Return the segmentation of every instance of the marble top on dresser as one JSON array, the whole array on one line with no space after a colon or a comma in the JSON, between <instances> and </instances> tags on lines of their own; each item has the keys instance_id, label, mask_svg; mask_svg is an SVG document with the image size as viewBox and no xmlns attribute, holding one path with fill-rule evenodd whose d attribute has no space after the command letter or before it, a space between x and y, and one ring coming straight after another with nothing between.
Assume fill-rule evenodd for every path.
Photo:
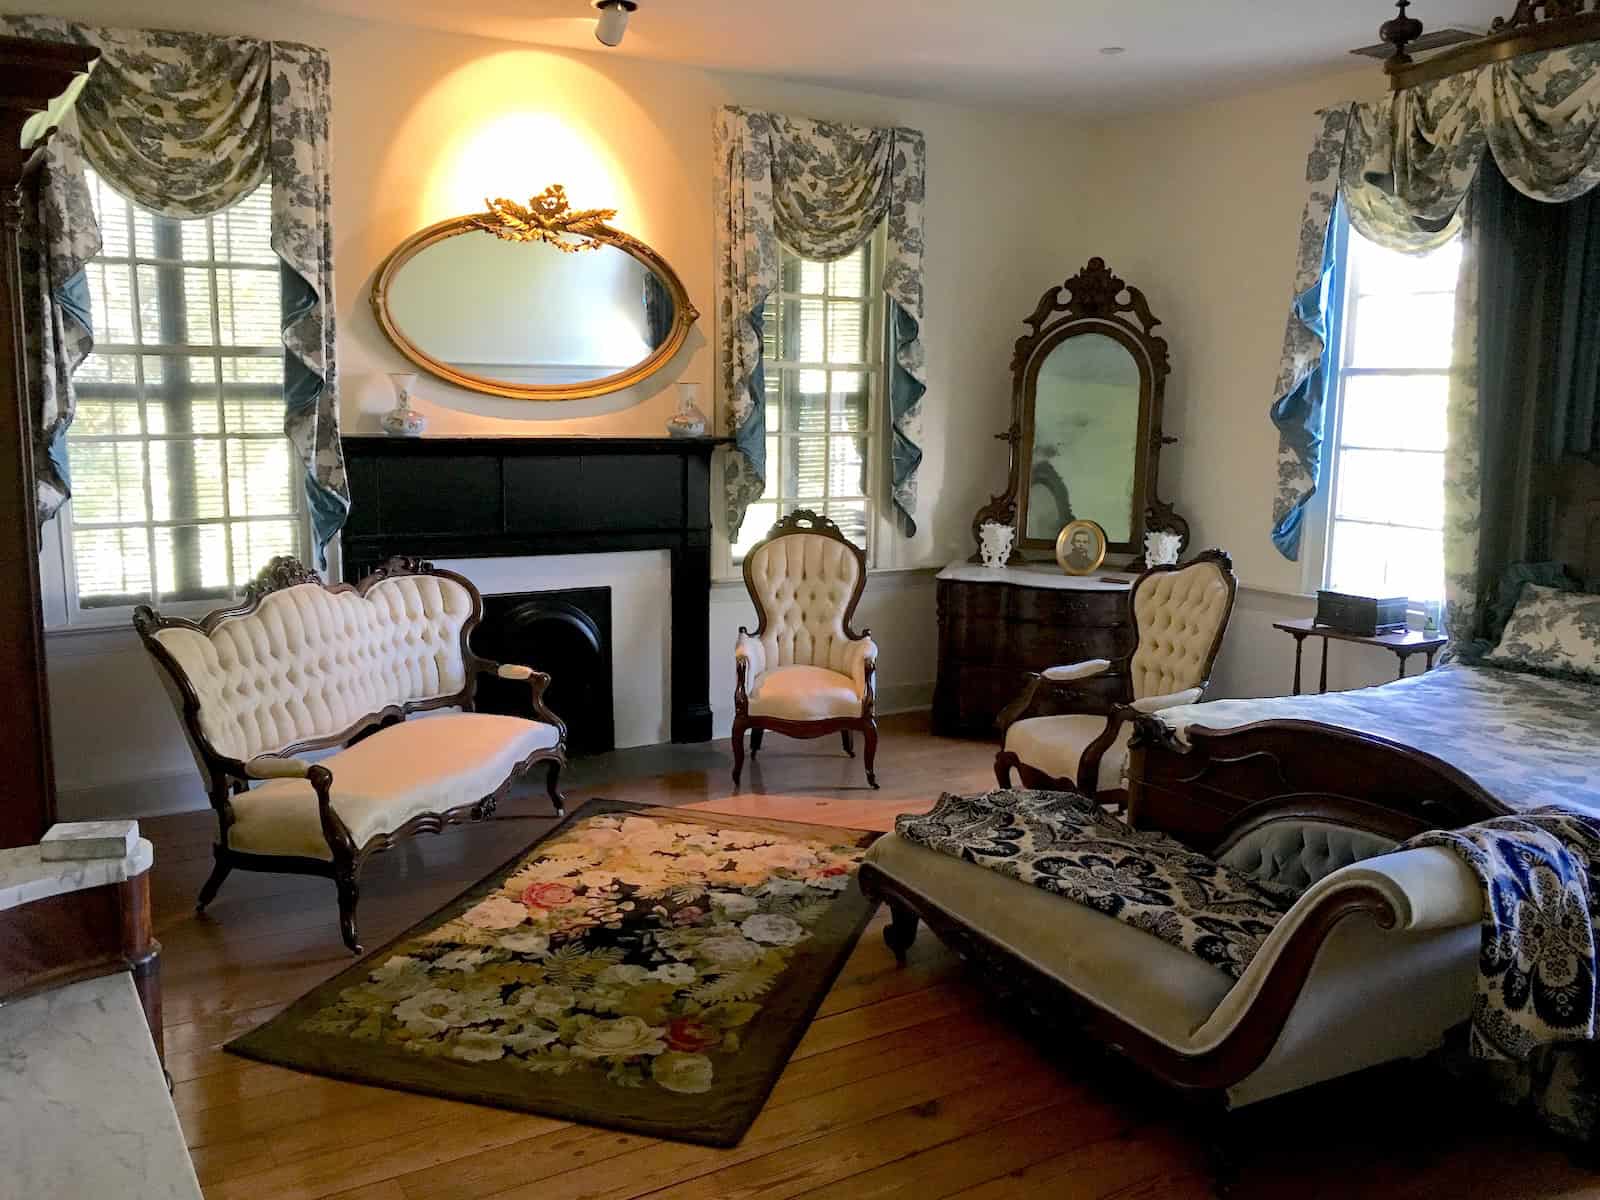
<instances>
[{"instance_id":1,"label":"marble top on dresser","mask_svg":"<svg viewBox=\"0 0 1600 1200\"><path fill-rule=\"evenodd\" d=\"M999 584L1061 590L1115 592L1126 591L1139 576L1130 573L1110 571L1097 572L1088 576L1068 576L1053 564L1024 564L990 569L980 564L957 559L938 574L938 580Z\"/></svg>"},{"instance_id":2,"label":"marble top on dresser","mask_svg":"<svg viewBox=\"0 0 1600 1200\"><path fill-rule=\"evenodd\" d=\"M140 838L133 853L124 858L42 861L39 845L0 850L0 911L53 896L126 881L149 870L154 858L150 841Z\"/></svg>"},{"instance_id":3,"label":"marble top on dresser","mask_svg":"<svg viewBox=\"0 0 1600 1200\"><path fill-rule=\"evenodd\" d=\"M136 990L126 972L96 978L0 1005L0 1194L38 1200L83 1200L96 1197L147 1200L198 1200L202 1195Z\"/></svg>"}]
</instances>

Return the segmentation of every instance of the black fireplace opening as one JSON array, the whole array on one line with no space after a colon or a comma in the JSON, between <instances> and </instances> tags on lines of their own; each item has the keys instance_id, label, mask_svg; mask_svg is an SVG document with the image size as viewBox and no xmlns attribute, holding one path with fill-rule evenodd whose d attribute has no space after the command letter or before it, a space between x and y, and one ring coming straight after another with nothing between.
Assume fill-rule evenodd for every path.
<instances>
[{"instance_id":1,"label":"black fireplace opening","mask_svg":"<svg viewBox=\"0 0 1600 1200\"><path fill-rule=\"evenodd\" d=\"M611 588L599 587L485 596L483 621L471 639L475 653L498 662L528 666L552 676L544 697L546 705L568 725L568 750L573 756L603 753L615 747L613 704ZM529 717L526 683L485 677L479 683L478 706L481 711Z\"/></svg>"}]
</instances>

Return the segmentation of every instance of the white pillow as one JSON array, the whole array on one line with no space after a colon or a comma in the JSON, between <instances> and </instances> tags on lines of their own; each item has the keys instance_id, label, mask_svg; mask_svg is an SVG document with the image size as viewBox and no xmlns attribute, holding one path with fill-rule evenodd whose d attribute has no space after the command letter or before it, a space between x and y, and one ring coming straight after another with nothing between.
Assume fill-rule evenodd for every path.
<instances>
[{"instance_id":1,"label":"white pillow","mask_svg":"<svg viewBox=\"0 0 1600 1200\"><path fill-rule=\"evenodd\" d=\"M1570 592L1528 583L1523 589L1496 649L1484 661L1542 672L1577 674L1600 679L1600 595Z\"/></svg>"}]
</instances>

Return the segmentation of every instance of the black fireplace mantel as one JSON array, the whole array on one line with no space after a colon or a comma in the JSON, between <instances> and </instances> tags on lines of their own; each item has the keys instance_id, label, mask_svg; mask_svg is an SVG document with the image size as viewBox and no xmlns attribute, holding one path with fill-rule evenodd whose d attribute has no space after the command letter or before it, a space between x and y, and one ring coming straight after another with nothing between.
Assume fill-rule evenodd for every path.
<instances>
[{"instance_id":1,"label":"black fireplace mantel","mask_svg":"<svg viewBox=\"0 0 1600 1200\"><path fill-rule=\"evenodd\" d=\"M344 577L355 581L391 555L429 559L579 554L666 549L671 561L671 729L674 742L708 741L713 733L709 697L709 614L711 565L710 458L728 439L530 437L345 438L343 444L353 505L342 536Z\"/></svg>"}]
</instances>

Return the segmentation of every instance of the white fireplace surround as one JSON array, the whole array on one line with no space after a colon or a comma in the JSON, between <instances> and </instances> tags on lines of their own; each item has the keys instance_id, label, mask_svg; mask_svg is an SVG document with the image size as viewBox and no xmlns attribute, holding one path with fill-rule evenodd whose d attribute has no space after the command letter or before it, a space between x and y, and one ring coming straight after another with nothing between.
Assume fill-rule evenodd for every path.
<instances>
[{"instance_id":1,"label":"white fireplace surround","mask_svg":"<svg viewBox=\"0 0 1600 1200\"><path fill-rule=\"evenodd\" d=\"M606 587L611 589L613 701L616 747L622 748L660 744L671 740L670 715L671 576L669 551L654 550L634 552L432 560L438 568L457 572L472 582L485 596L588 587Z\"/></svg>"}]
</instances>

